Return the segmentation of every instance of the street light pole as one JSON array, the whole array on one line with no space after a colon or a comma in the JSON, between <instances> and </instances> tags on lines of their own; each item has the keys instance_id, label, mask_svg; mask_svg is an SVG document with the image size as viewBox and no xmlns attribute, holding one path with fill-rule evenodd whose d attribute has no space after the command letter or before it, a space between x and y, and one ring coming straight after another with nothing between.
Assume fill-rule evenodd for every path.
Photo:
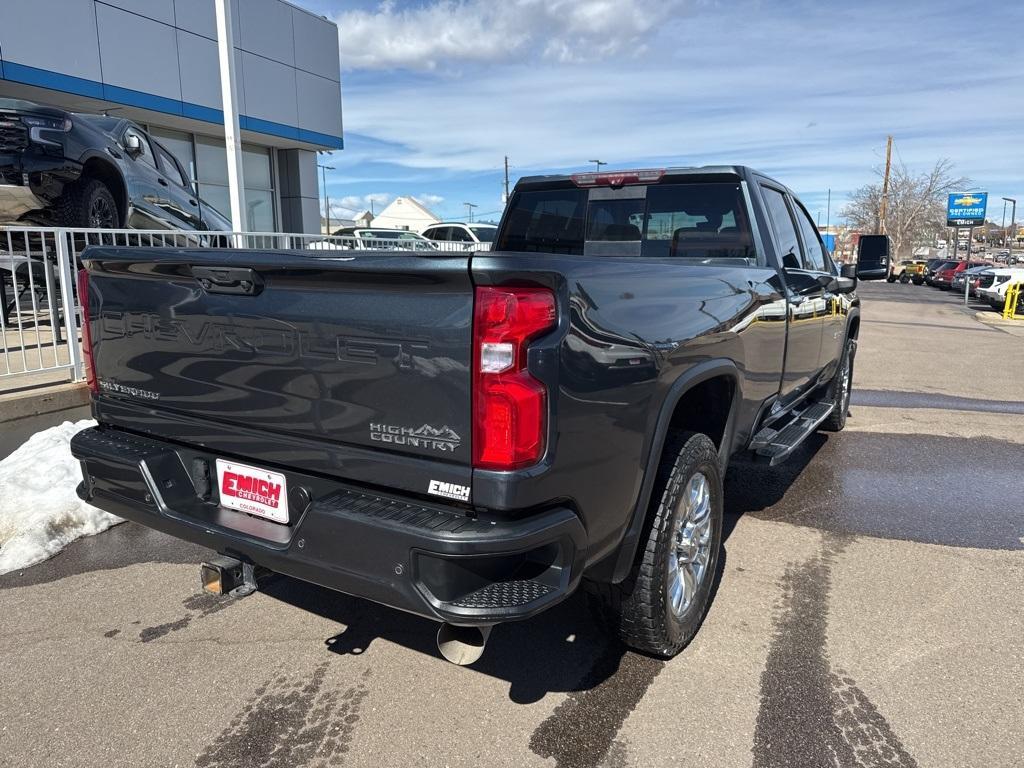
<instances>
[{"instance_id":1,"label":"street light pole","mask_svg":"<svg viewBox=\"0 0 1024 768\"><path fill-rule=\"evenodd\" d=\"M322 165L318 164L322 171L322 175L325 201L325 215L327 222L327 235L331 235L329 200L326 178L326 170L334 170L334 166Z\"/></svg>"},{"instance_id":2,"label":"street light pole","mask_svg":"<svg viewBox=\"0 0 1024 768\"><path fill-rule=\"evenodd\" d=\"M596 172L600 172L601 166L609 164L603 161L597 160L589 160L588 162L594 163L596 167Z\"/></svg>"},{"instance_id":3,"label":"street light pole","mask_svg":"<svg viewBox=\"0 0 1024 768\"><path fill-rule=\"evenodd\" d=\"M473 209L479 205L468 202L462 203L467 207L468 217L471 224L473 221Z\"/></svg>"},{"instance_id":4,"label":"street light pole","mask_svg":"<svg viewBox=\"0 0 1024 768\"><path fill-rule=\"evenodd\" d=\"M1005 218L1006 214L1007 201L1003 198L1004 204L1002 215L1001 233L1002 235L1002 246L1006 248L1007 242L1007 235Z\"/></svg>"},{"instance_id":5,"label":"street light pole","mask_svg":"<svg viewBox=\"0 0 1024 768\"><path fill-rule=\"evenodd\" d=\"M1010 238L1009 251L1007 259L1007 264L1008 266L1013 263L1013 247L1016 237L1014 230L1015 230L1015 219L1016 199L1012 198L1002 197L1003 200L1012 204L1011 211Z\"/></svg>"}]
</instances>

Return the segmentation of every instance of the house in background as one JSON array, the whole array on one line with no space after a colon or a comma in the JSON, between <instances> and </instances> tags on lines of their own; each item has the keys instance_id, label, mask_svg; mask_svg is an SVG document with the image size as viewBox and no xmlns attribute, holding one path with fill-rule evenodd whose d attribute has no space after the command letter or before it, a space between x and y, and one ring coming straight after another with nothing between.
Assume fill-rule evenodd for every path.
<instances>
[{"instance_id":1,"label":"house in background","mask_svg":"<svg viewBox=\"0 0 1024 768\"><path fill-rule=\"evenodd\" d=\"M428 227L441 221L434 213L413 198L405 196L397 198L392 202L378 215L373 218L372 226L376 228L405 229L416 232L421 232Z\"/></svg>"}]
</instances>

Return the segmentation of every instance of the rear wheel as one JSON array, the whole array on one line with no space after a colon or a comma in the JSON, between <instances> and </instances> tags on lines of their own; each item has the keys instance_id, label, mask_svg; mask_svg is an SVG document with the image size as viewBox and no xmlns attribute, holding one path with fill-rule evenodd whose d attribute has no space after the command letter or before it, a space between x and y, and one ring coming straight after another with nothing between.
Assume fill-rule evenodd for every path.
<instances>
[{"instance_id":1,"label":"rear wheel","mask_svg":"<svg viewBox=\"0 0 1024 768\"><path fill-rule=\"evenodd\" d=\"M96 179L84 178L67 188L57 204L56 217L60 225L72 227L85 227L95 229L115 229L120 227L121 223L116 201L113 195L104 183Z\"/></svg>"},{"instance_id":2,"label":"rear wheel","mask_svg":"<svg viewBox=\"0 0 1024 768\"><path fill-rule=\"evenodd\" d=\"M707 436L690 432L679 432L671 434L664 451L652 499L651 520L640 545L642 550L630 576L620 585L592 584L590 589L598 618L628 646L640 651L667 658L672 657L690 642L700 627L709 604L721 546L723 506L722 474L717 449Z\"/></svg>"},{"instance_id":3,"label":"rear wheel","mask_svg":"<svg viewBox=\"0 0 1024 768\"><path fill-rule=\"evenodd\" d=\"M902 284L907 284L910 280L910 276L905 273L904 273L899 276L899 282Z\"/></svg>"}]
</instances>

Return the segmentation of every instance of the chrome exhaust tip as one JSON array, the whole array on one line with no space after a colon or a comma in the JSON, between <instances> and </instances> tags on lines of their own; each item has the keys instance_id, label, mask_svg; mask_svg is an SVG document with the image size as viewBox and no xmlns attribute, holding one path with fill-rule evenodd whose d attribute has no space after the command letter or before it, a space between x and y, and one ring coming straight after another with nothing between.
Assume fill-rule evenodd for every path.
<instances>
[{"instance_id":1,"label":"chrome exhaust tip","mask_svg":"<svg viewBox=\"0 0 1024 768\"><path fill-rule=\"evenodd\" d=\"M491 625L483 626L460 626L444 623L439 629L437 635L437 647L442 656L451 663L462 666L470 665L480 659L485 649L492 627Z\"/></svg>"}]
</instances>

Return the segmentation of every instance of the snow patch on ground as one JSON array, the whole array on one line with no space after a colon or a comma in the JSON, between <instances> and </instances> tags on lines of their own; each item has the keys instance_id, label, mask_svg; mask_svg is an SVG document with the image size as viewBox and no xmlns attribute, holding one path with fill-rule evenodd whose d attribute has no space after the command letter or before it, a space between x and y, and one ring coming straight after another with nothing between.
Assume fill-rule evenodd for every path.
<instances>
[{"instance_id":1,"label":"snow patch on ground","mask_svg":"<svg viewBox=\"0 0 1024 768\"><path fill-rule=\"evenodd\" d=\"M78 431L95 425L95 421L83 420L76 423L69 422L38 432L0 463L0 574L24 568L50 558L76 539L101 532L123 520L83 502L76 496L75 489L82 478L79 463L71 457L69 442Z\"/></svg>"}]
</instances>

